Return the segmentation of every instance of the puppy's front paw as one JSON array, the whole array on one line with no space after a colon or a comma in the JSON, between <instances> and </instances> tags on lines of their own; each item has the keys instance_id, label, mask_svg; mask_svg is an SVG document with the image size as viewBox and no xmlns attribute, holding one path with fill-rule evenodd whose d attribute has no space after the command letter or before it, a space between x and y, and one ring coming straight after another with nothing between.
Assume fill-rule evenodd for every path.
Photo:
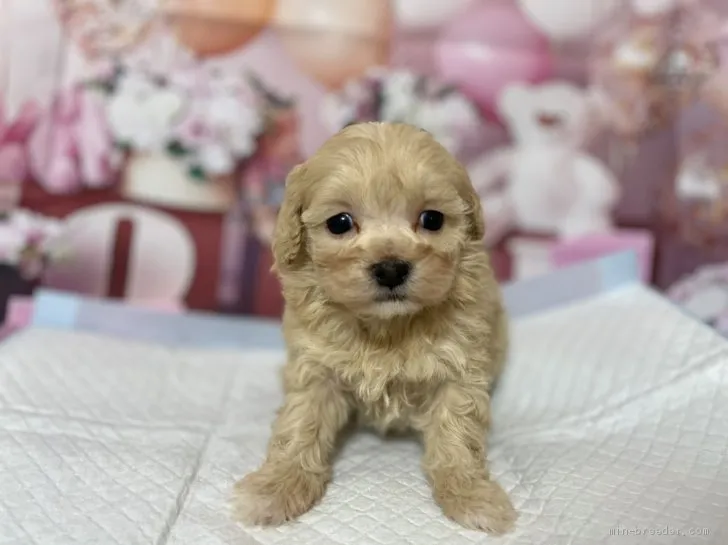
<instances>
[{"instance_id":1,"label":"puppy's front paw","mask_svg":"<svg viewBox=\"0 0 728 545\"><path fill-rule=\"evenodd\" d=\"M233 507L236 518L247 525L274 526L290 521L310 510L323 496L328 481L324 475L308 472L295 465L288 466L267 464L257 471L248 475L236 484L233 499Z\"/></svg>"},{"instance_id":2,"label":"puppy's front paw","mask_svg":"<svg viewBox=\"0 0 728 545\"><path fill-rule=\"evenodd\" d=\"M517 518L517 514L508 496L498 483L486 477L481 477L474 480L444 477L433 484L434 488L433 495L446 516L463 526L470 529L483 531L496 535L503 535L512 529Z\"/></svg>"}]
</instances>

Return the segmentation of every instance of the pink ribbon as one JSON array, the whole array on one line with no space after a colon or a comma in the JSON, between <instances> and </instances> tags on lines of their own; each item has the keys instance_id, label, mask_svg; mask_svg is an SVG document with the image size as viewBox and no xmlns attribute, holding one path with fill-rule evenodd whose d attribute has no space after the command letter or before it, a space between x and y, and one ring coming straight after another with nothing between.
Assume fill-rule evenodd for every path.
<instances>
[{"instance_id":1,"label":"pink ribbon","mask_svg":"<svg viewBox=\"0 0 728 545\"><path fill-rule=\"evenodd\" d=\"M105 116L103 98L80 85L59 92L41 118L28 143L28 152L31 174L46 191L56 194L70 193L86 188L103 188L112 184L118 172L120 153L114 147Z\"/></svg>"},{"instance_id":2,"label":"pink ribbon","mask_svg":"<svg viewBox=\"0 0 728 545\"><path fill-rule=\"evenodd\" d=\"M28 166L25 145L36 124L40 114L40 109L36 102L29 101L24 104L15 119L9 119L2 96L0 96L0 182L19 184L28 177Z\"/></svg>"}]
</instances>

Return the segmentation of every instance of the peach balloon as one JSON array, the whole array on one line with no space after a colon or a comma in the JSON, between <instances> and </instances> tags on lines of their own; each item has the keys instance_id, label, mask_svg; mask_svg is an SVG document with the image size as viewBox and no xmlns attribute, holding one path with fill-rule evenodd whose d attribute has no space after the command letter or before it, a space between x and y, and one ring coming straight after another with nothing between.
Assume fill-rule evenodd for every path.
<instances>
[{"instance_id":1,"label":"peach balloon","mask_svg":"<svg viewBox=\"0 0 728 545\"><path fill-rule=\"evenodd\" d=\"M275 18L275 26L285 49L303 71L329 89L340 88L349 80L360 76L370 67L386 64L388 60L393 16L389 0L279 0Z\"/></svg>"},{"instance_id":2,"label":"peach balloon","mask_svg":"<svg viewBox=\"0 0 728 545\"><path fill-rule=\"evenodd\" d=\"M275 10L276 0L164 0L162 8L178 41L199 56L210 56L228 53L242 46L259 34L261 30L267 26Z\"/></svg>"}]
</instances>

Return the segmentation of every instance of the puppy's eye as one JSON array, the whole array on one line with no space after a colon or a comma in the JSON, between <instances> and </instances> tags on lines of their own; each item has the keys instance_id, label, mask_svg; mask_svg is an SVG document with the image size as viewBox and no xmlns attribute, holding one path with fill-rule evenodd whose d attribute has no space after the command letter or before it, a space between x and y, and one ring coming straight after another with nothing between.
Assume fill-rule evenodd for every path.
<instances>
[{"instance_id":1,"label":"puppy's eye","mask_svg":"<svg viewBox=\"0 0 728 545\"><path fill-rule=\"evenodd\" d=\"M352 216L347 213L341 213L331 217L326 220L326 225L329 232L335 235L342 235L354 228L354 221Z\"/></svg>"},{"instance_id":2,"label":"puppy's eye","mask_svg":"<svg viewBox=\"0 0 728 545\"><path fill-rule=\"evenodd\" d=\"M427 210L422 212L419 218L419 225L424 229L430 231L439 231L443 227L444 221L444 216L441 212L433 210Z\"/></svg>"}]
</instances>

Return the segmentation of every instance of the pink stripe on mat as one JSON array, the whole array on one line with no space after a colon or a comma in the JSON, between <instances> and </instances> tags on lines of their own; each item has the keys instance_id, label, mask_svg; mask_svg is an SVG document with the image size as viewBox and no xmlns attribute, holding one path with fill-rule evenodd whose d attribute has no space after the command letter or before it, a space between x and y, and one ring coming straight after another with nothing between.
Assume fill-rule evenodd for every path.
<instances>
[{"instance_id":1,"label":"pink stripe on mat","mask_svg":"<svg viewBox=\"0 0 728 545\"><path fill-rule=\"evenodd\" d=\"M6 313L5 322L0 327L0 340L7 338L13 333L31 323L33 310L33 301L31 297L17 296L12 296L8 302Z\"/></svg>"},{"instance_id":2,"label":"pink stripe on mat","mask_svg":"<svg viewBox=\"0 0 728 545\"><path fill-rule=\"evenodd\" d=\"M3 325L4 326L0 326L0 341L4 340L5 339L21 328L12 327Z\"/></svg>"},{"instance_id":3,"label":"pink stripe on mat","mask_svg":"<svg viewBox=\"0 0 728 545\"><path fill-rule=\"evenodd\" d=\"M32 319L33 309L33 299L30 297L18 296L14 296L9 299L4 326L14 328L24 327L30 323Z\"/></svg>"}]
</instances>

